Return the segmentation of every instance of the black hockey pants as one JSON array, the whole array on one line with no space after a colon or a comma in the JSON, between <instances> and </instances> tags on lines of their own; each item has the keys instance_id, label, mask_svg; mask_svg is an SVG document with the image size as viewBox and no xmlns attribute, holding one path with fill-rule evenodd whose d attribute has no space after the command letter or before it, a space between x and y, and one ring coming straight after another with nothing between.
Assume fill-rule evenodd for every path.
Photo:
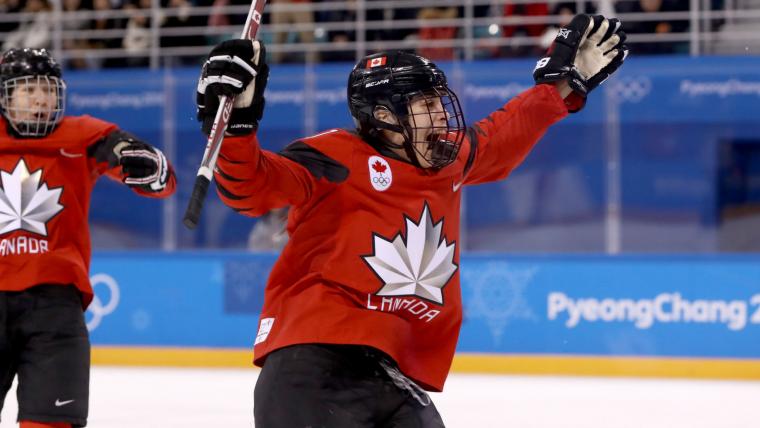
<instances>
[{"instance_id":1,"label":"black hockey pants","mask_svg":"<svg viewBox=\"0 0 760 428\"><path fill-rule=\"evenodd\" d=\"M368 347L341 345L304 344L292 346L278 350L268 355L257 382L254 395L255 428L443 428L444 424L437 410L427 394L411 381L400 373L393 362L380 352Z\"/></svg>"}]
</instances>

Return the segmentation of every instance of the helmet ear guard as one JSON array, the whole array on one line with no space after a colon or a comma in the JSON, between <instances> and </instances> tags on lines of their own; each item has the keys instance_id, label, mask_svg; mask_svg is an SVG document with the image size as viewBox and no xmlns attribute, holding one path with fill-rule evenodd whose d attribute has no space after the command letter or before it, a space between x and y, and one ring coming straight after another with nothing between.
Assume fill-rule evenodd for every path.
<instances>
[{"instance_id":1,"label":"helmet ear guard","mask_svg":"<svg viewBox=\"0 0 760 428\"><path fill-rule=\"evenodd\" d=\"M407 128L401 123L401 119L392 110L385 106L381 105L376 105L371 116L367 122L372 127L368 130L376 135L378 130L384 129L401 134L407 133ZM394 123L383 120L377 117L378 112L385 111L390 115L396 119ZM389 141L385 141L385 144L393 148L402 148L404 144L396 144Z\"/></svg>"}]
</instances>

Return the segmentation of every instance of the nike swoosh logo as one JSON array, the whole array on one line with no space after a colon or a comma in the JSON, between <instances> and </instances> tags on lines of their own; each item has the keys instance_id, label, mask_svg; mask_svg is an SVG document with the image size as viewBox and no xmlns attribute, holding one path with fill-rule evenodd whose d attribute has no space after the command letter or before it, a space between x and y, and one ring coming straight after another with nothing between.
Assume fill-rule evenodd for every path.
<instances>
[{"instance_id":1,"label":"nike swoosh logo","mask_svg":"<svg viewBox=\"0 0 760 428\"><path fill-rule=\"evenodd\" d=\"M457 192L462 185L463 183L463 181L459 181L461 182L457 182L453 183L452 187L452 191L455 192Z\"/></svg>"},{"instance_id":2,"label":"nike swoosh logo","mask_svg":"<svg viewBox=\"0 0 760 428\"><path fill-rule=\"evenodd\" d=\"M73 400L60 401L58 398L55 402L55 406L58 407L64 406L71 403L75 401L75 400L71 399Z\"/></svg>"},{"instance_id":3,"label":"nike swoosh logo","mask_svg":"<svg viewBox=\"0 0 760 428\"><path fill-rule=\"evenodd\" d=\"M83 156L83 154L78 154L74 153L74 154L66 152L65 149L61 148L60 150L60 154L66 157L71 158L78 158Z\"/></svg>"},{"instance_id":4,"label":"nike swoosh logo","mask_svg":"<svg viewBox=\"0 0 760 428\"><path fill-rule=\"evenodd\" d=\"M340 129L331 129L311 136L309 137L303 138L305 139L309 139L332 133L340 131Z\"/></svg>"}]
</instances>

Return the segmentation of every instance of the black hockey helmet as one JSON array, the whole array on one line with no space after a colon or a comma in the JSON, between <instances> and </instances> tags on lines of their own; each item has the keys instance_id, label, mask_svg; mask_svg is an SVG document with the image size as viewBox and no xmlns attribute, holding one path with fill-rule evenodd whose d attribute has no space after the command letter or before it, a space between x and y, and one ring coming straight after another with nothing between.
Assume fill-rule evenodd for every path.
<instances>
[{"instance_id":1,"label":"black hockey helmet","mask_svg":"<svg viewBox=\"0 0 760 428\"><path fill-rule=\"evenodd\" d=\"M427 59L417 55L400 51L375 53L364 57L354 67L348 79L348 100L349 108L360 134L364 136L378 137L380 129L385 129L402 134L405 141L403 147L411 160L416 166L420 166L414 151L427 161L432 168L441 168L453 162L456 158L464 138L465 123L460 104L456 95L448 87L445 75L436 65ZM422 129L410 111L410 102L421 97L428 99L441 99L437 108L442 108L446 118L446 125L427 125L428 135L424 140L415 141L416 130ZM398 124L392 124L376 119L374 114L377 108L387 109L397 118ZM433 115L442 111L429 110L424 114ZM389 146L398 148L401 146L385 141Z\"/></svg>"},{"instance_id":2,"label":"black hockey helmet","mask_svg":"<svg viewBox=\"0 0 760 428\"><path fill-rule=\"evenodd\" d=\"M62 79L61 68L46 49L36 49L25 48L8 50L0 58L0 109L10 125L17 134L22 137L43 137L51 133L64 116L66 84ZM56 97L51 103L43 102L42 106L38 105L31 99L13 101L13 94L20 87L28 88L34 86L39 87L48 94Z\"/></svg>"}]
</instances>

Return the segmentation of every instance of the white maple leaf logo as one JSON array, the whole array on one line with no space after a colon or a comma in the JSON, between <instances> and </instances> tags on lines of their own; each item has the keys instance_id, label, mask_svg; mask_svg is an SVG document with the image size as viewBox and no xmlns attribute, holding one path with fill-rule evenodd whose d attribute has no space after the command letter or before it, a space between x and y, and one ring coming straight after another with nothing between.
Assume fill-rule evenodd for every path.
<instances>
[{"instance_id":1,"label":"white maple leaf logo","mask_svg":"<svg viewBox=\"0 0 760 428\"><path fill-rule=\"evenodd\" d=\"M458 267L453 261L456 245L455 241L449 244L442 236L443 220L434 225L429 209L426 203L418 223L406 217L406 241L399 232L390 242L379 235L374 234L374 255L362 257L384 283L376 295L381 296L416 296L439 304L443 303L442 289L448 282Z\"/></svg>"},{"instance_id":2,"label":"white maple leaf logo","mask_svg":"<svg viewBox=\"0 0 760 428\"><path fill-rule=\"evenodd\" d=\"M0 171L0 234L11 232L19 229L47 236L46 223L64 208L59 202L62 188L49 189L46 183L40 184L42 173L41 169L30 174L27 165L22 158L11 173Z\"/></svg>"}]
</instances>

